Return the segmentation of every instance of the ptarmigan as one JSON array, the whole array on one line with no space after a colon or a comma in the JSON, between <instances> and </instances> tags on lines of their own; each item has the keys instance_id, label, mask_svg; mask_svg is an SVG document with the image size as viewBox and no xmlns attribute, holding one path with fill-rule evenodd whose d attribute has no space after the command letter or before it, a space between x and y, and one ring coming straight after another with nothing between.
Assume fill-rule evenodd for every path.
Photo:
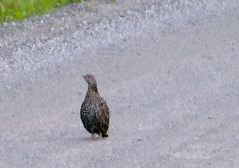
<instances>
[{"instance_id":1,"label":"ptarmigan","mask_svg":"<svg viewBox=\"0 0 239 168\"><path fill-rule=\"evenodd\" d=\"M97 83L94 75L88 74L84 76L83 76L86 81L88 84L88 90L86 94L84 102L82 103L80 115L84 126L89 133L91 133L91 138L95 140L95 134L97 134L101 137L108 137L108 133L107 133L109 125L109 118L110 112L106 102L100 95L97 88Z\"/></svg>"}]
</instances>

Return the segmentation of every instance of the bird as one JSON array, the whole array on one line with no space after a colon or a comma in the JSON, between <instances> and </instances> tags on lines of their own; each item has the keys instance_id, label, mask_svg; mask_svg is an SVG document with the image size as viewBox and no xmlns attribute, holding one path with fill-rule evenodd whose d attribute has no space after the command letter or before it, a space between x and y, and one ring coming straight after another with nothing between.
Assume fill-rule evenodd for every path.
<instances>
[{"instance_id":1,"label":"bird","mask_svg":"<svg viewBox=\"0 0 239 168\"><path fill-rule=\"evenodd\" d=\"M100 96L97 86L97 84L95 76L91 74L86 74L86 75L82 77L84 78L88 85L88 89L84 100L81 106L80 114L82 122L84 127L91 135L91 139L93 140L97 139L95 137L96 134L103 138L108 137L108 133L107 132L109 127L110 111L106 101Z\"/></svg>"}]
</instances>

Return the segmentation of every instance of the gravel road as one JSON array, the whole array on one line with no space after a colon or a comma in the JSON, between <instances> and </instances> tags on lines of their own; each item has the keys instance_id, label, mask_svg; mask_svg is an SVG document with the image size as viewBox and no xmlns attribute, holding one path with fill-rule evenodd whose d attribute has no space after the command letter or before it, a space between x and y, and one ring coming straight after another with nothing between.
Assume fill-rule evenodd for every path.
<instances>
[{"instance_id":1,"label":"gravel road","mask_svg":"<svg viewBox=\"0 0 239 168\"><path fill-rule=\"evenodd\" d=\"M239 2L235 0L213 0L192 2L188 0L181 1L159 0L120 0L114 3L102 1L88 1L82 4L74 4L58 10L45 16L31 18L21 23L9 23L0 28L0 168L89 168L93 167L118 168L126 167L142 168L237 168L239 164L239 31ZM107 101L111 110L111 120L109 134L109 139L93 141L85 130L80 120L79 110L87 89L87 85L82 77L86 73L93 73L97 77L100 93Z\"/></svg>"}]
</instances>

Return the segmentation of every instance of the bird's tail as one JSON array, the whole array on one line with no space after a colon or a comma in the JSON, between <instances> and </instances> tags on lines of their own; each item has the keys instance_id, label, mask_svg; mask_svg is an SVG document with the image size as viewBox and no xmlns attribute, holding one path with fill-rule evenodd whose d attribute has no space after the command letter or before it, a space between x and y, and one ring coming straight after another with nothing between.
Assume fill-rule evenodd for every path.
<instances>
[{"instance_id":1,"label":"bird's tail","mask_svg":"<svg viewBox=\"0 0 239 168\"><path fill-rule=\"evenodd\" d=\"M102 133L102 138L107 137L108 137L108 134L106 133Z\"/></svg>"}]
</instances>

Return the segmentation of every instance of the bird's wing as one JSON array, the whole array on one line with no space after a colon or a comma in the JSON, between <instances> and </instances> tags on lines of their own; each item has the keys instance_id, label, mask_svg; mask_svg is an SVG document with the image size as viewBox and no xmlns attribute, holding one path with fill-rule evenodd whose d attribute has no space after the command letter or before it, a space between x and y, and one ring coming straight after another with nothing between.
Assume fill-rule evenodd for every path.
<instances>
[{"instance_id":1,"label":"bird's wing","mask_svg":"<svg viewBox=\"0 0 239 168\"><path fill-rule=\"evenodd\" d=\"M100 104L99 104L101 115L100 114L101 118L100 116L102 124L104 124L108 125L109 121L109 116L110 118L109 113L109 109L107 104L105 100L101 97L100 98Z\"/></svg>"}]
</instances>

